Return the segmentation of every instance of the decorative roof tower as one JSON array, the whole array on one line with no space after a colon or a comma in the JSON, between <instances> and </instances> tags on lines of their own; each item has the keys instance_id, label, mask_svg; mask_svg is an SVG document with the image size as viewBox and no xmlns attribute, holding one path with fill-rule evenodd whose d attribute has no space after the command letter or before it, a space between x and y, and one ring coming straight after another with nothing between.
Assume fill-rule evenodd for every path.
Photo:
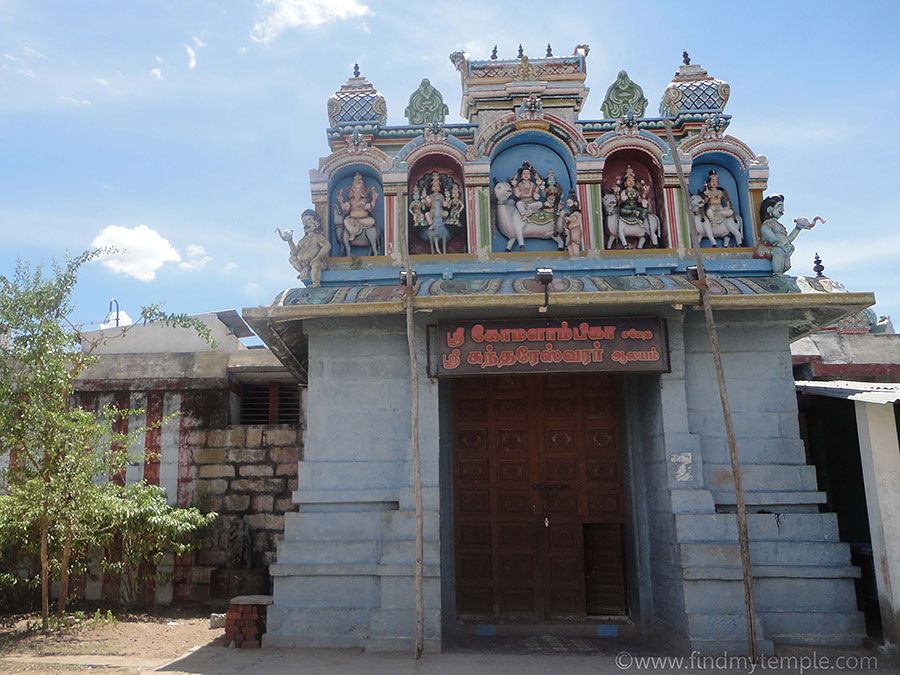
<instances>
[{"instance_id":1,"label":"decorative roof tower","mask_svg":"<svg viewBox=\"0 0 900 675\"><path fill-rule=\"evenodd\" d=\"M679 67L673 79L664 92L660 105L659 114L664 117L693 112L723 111L730 94L730 86L727 82L711 77L701 65L692 65L686 50L683 54L683 65Z\"/></svg>"},{"instance_id":2,"label":"decorative roof tower","mask_svg":"<svg viewBox=\"0 0 900 675\"><path fill-rule=\"evenodd\" d=\"M355 63L353 77L349 78L334 95L329 98L327 108L329 120L332 127L382 125L386 122L387 110L385 99L366 78L360 76L359 66Z\"/></svg>"},{"instance_id":3,"label":"decorative roof tower","mask_svg":"<svg viewBox=\"0 0 900 675\"><path fill-rule=\"evenodd\" d=\"M540 58L528 58L520 44L517 56L513 59L497 59L495 48L489 60L473 60L466 52L456 51L449 56L461 76L462 84L461 116L473 123L491 122L499 113L519 108L532 94L539 96L545 109L555 111L572 123L581 108L589 90L584 84L586 77L586 58L590 50L589 45L576 45L571 56L552 56L552 50L548 44L547 56Z\"/></svg>"}]
</instances>

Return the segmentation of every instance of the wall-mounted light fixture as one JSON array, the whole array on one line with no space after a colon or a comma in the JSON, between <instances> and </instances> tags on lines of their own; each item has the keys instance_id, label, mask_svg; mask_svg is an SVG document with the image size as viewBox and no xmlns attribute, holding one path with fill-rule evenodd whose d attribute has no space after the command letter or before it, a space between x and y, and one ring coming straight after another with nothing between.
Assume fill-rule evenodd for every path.
<instances>
[{"instance_id":1,"label":"wall-mounted light fixture","mask_svg":"<svg viewBox=\"0 0 900 675\"><path fill-rule=\"evenodd\" d=\"M553 280L554 276L554 272L552 268L546 268L542 267L535 270L535 280L544 286L544 305L538 308L538 312L546 312L549 305L549 285Z\"/></svg>"},{"instance_id":2,"label":"wall-mounted light fixture","mask_svg":"<svg viewBox=\"0 0 900 675\"><path fill-rule=\"evenodd\" d=\"M409 281L407 278L407 270L404 269L399 272L399 286L415 286L417 282L417 273L413 270L409 270Z\"/></svg>"}]
</instances>

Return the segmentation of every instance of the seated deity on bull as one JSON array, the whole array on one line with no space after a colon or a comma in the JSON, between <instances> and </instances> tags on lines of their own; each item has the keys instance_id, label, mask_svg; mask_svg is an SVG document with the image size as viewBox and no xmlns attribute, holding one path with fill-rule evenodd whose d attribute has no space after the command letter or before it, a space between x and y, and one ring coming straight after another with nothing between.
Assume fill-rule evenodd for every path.
<instances>
[{"instance_id":1,"label":"seated deity on bull","mask_svg":"<svg viewBox=\"0 0 900 675\"><path fill-rule=\"evenodd\" d=\"M549 168L547 178L541 177L529 162L524 162L514 175L507 180L495 183L494 192L497 203L497 229L508 241L506 250L510 251L515 243L518 243L520 252L525 250L524 238L554 239L558 250L566 250L563 236L563 206L560 201L564 190L557 181L554 170Z\"/></svg>"},{"instance_id":2,"label":"seated deity on bull","mask_svg":"<svg viewBox=\"0 0 900 675\"><path fill-rule=\"evenodd\" d=\"M740 246L743 242L743 223L741 217L735 213L734 204L726 190L720 186L718 172L713 168L709 173L702 190L690 198L690 207L694 217L694 228L699 241L706 237L709 241L711 246L718 247L716 237L722 238L724 247L728 245L732 237L736 246Z\"/></svg>"},{"instance_id":3,"label":"seated deity on bull","mask_svg":"<svg viewBox=\"0 0 900 675\"><path fill-rule=\"evenodd\" d=\"M655 247L659 244L660 224L659 217L651 212L651 185L642 179L638 179L632 167L628 164L623 174L617 177L611 193L605 194L602 200L609 234L606 248L612 248L613 244L618 240L623 248L629 248L627 237L637 238L636 248L642 248L648 236Z\"/></svg>"}]
</instances>

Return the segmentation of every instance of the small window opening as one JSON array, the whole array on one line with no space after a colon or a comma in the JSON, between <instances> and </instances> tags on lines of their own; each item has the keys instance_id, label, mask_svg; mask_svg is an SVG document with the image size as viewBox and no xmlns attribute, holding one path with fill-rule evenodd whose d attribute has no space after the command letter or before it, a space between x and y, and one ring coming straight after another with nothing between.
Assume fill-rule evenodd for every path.
<instances>
[{"instance_id":1,"label":"small window opening","mask_svg":"<svg viewBox=\"0 0 900 675\"><path fill-rule=\"evenodd\" d=\"M274 383L266 385L246 384L242 386L240 409L240 424L249 425L282 424L299 424L300 410L299 386L294 385Z\"/></svg>"}]
</instances>

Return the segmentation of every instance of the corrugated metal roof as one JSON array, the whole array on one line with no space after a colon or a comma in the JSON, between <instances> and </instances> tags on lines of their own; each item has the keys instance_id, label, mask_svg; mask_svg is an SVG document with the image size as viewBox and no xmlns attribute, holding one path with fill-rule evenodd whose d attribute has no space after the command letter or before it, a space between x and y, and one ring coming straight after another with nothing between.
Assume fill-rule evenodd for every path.
<instances>
[{"instance_id":1,"label":"corrugated metal roof","mask_svg":"<svg viewBox=\"0 0 900 675\"><path fill-rule=\"evenodd\" d=\"M875 383L838 380L834 381L815 381L801 380L795 382L797 391L808 394L818 395L883 404L894 403L900 401L900 383Z\"/></svg>"}]
</instances>

